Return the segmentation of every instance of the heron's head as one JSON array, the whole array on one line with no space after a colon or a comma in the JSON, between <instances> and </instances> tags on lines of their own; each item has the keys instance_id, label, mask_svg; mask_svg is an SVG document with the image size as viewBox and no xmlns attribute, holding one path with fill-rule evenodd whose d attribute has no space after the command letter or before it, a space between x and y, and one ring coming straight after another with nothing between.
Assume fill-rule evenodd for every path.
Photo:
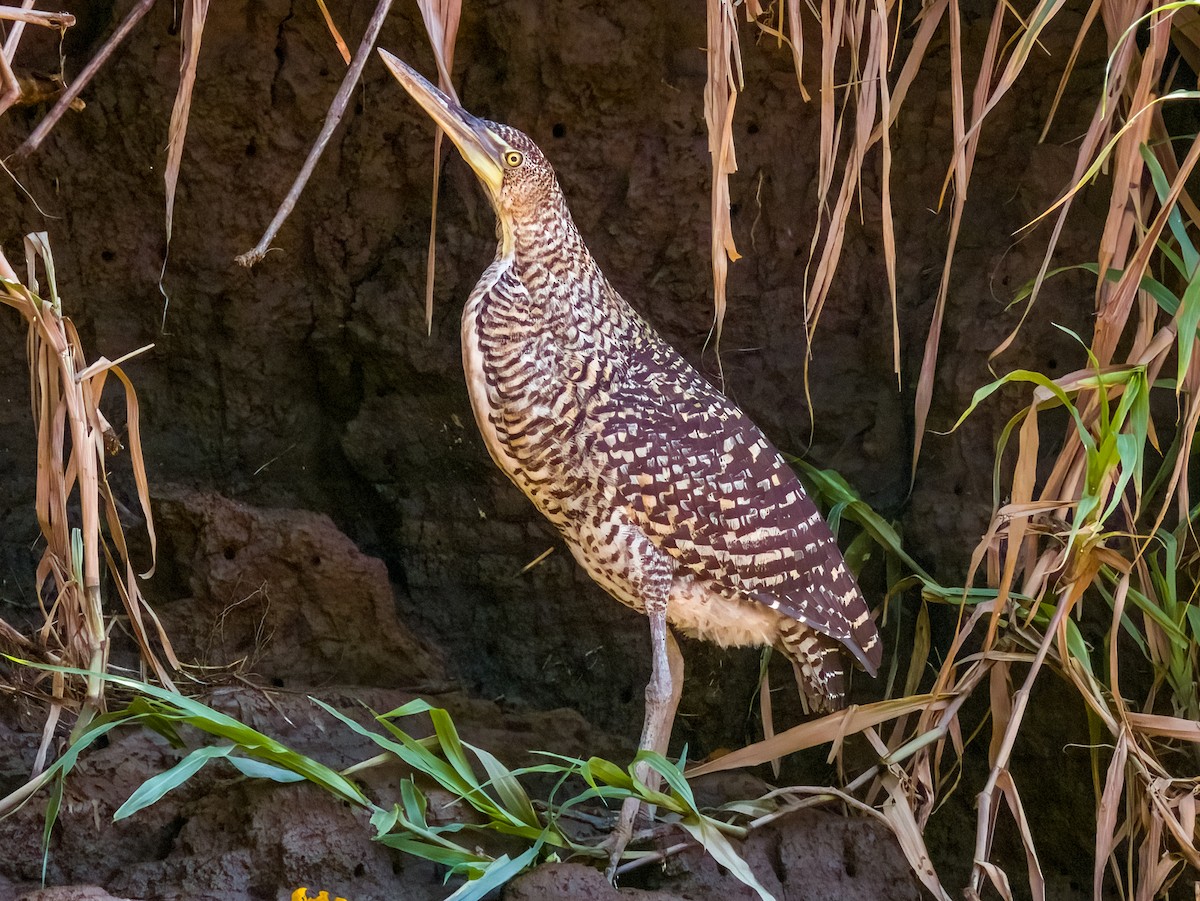
<instances>
[{"instance_id":1,"label":"heron's head","mask_svg":"<svg viewBox=\"0 0 1200 901\"><path fill-rule=\"evenodd\" d=\"M524 133L512 127L478 118L464 110L460 105L398 58L382 49L378 52L391 72L409 93L445 132L474 171L488 193L500 221L502 233L507 237L516 223L535 221L547 212L558 210L561 197L553 169L535 143Z\"/></svg>"}]
</instances>

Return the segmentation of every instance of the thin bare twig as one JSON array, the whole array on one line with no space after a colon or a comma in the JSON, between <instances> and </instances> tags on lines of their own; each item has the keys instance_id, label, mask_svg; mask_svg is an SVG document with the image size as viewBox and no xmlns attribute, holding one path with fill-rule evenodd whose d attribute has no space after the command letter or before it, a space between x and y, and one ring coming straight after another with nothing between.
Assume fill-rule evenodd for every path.
<instances>
[{"instance_id":1,"label":"thin bare twig","mask_svg":"<svg viewBox=\"0 0 1200 901\"><path fill-rule=\"evenodd\" d=\"M63 13L51 13L31 10L34 0L23 0L22 8L0 7L0 19L16 22L4 44L3 51L0 55L0 85L2 89L0 96L0 116L22 97L22 88L11 67L25 24L29 23L56 28L61 32L75 23L74 16Z\"/></svg>"},{"instance_id":2,"label":"thin bare twig","mask_svg":"<svg viewBox=\"0 0 1200 901\"><path fill-rule=\"evenodd\" d=\"M52 108L29 136L12 155L13 160L21 160L35 152L63 115L120 44L153 6L156 0L140 0L121 23L113 34L73 82L62 94Z\"/></svg>"},{"instance_id":3,"label":"thin bare twig","mask_svg":"<svg viewBox=\"0 0 1200 901\"><path fill-rule=\"evenodd\" d=\"M373 49L384 21L392 4L392 0L379 0L355 56L329 109L323 126L298 176L261 239L253 249L236 257L236 263L249 269L263 259L270 249L270 245L297 202L318 161L344 114L353 91L359 81L364 67Z\"/></svg>"},{"instance_id":4,"label":"thin bare twig","mask_svg":"<svg viewBox=\"0 0 1200 901\"><path fill-rule=\"evenodd\" d=\"M21 87L12 69L9 61L5 54L0 53L0 103L0 115L7 111L21 96Z\"/></svg>"},{"instance_id":5,"label":"thin bare twig","mask_svg":"<svg viewBox=\"0 0 1200 901\"><path fill-rule=\"evenodd\" d=\"M64 29L75 24L76 19L73 15L65 12L53 12L14 7L0 6L0 19L15 21L19 23L30 24L59 29ZM9 45L5 44L5 52L7 53Z\"/></svg>"}]
</instances>

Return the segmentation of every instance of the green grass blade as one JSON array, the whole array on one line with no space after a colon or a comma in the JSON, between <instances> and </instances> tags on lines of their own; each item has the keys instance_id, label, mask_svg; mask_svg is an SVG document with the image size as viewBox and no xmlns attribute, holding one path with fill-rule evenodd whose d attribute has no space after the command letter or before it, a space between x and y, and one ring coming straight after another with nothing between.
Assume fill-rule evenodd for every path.
<instances>
[{"instance_id":1,"label":"green grass blade","mask_svg":"<svg viewBox=\"0 0 1200 901\"><path fill-rule=\"evenodd\" d=\"M608 786L632 791L634 784L630 774L612 762L598 757L590 757L581 768L580 774L592 787L597 788L599 782L604 782Z\"/></svg>"},{"instance_id":2,"label":"green grass blade","mask_svg":"<svg viewBox=\"0 0 1200 901\"><path fill-rule=\"evenodd\" d=\"M316 698L309 699L360 735L369 739L382 748L394 754L413 768L430 776L450 791L461 796L466 796L471 792L472 786L464 783L452 767L411 736L391 724L389 730L400 740L394 741L363 726Z\"/></svg>"},{"instance_id":3,"label":"green grass blade","mask_svg":"<svg viewBox=\"0 0 1200 901\"><path fill-rule=\"evenodd\" d=\"M169 792L187 781L204 767L212 759L226 757L236 749L232 746L204 746L191 752L172 768L143 782L113 814L113 821L122 820L155 803Z\"/></svg>"},{"instance_id":4,"label":"green grass blade","mask_svg":"<svg viewBox=\"0 0 1200 901\"><path fill-rule=\"evenodd\" d=\"M428 828L427 814L428 808L428 802L424 793L419 789L411 778L406 778L401 781L401 801L403 805L405 817L411 822L418 825L422 828Z\"/></svg>"},{"instance_id":5,"label":"green grass blade","mask_svg":"<svg viewBox=\"0 0 1200 901\"><path fill-rule=\"evenodd\" d=\"M242 757L232 754L227 758L228 762L244 775L251 778L264 779L283 784L288 784L307 780L305 776L291 770L251 758Z\"/></svg>"},{"instance_id":6,"label":"green grass blade","mask_svg":"<svg viewBox=\"0 0 1200 901\"><path fill-rule=\"evenodd\" d=\"M440 844L434 844L403 833L392 833L377 838L381 844L444 866L450 867L456 871L480 872L493 860L456 845L450 847Z\"/></svg>"},{"instance_id":7,"label":"green grass blade","mask_svg":"<svg viewBox=\"0 0 1200 901\"><path fill-rule=\"evenodd\" d=\"M471 795L486 799L487 797L471 764L452 720L448 713L443 708L431 707L427 711L432 722L445 759L453 768L463 783L471 787ZM494 807L489 798L486 803L488 807Z\"/></svg>"},{"instance_id":8,"label":"green grass blade","mask_svg":"<svg viewBox=\"0 0 1200 901\"><path fill-rule=\"evenodd\" d=\"M1196 340L1197 325L1200 321L1200 267L1193 270L1183 294L1177 318L1178 367L1177 372L1177 393L1181 390L1190 362Z\"/></svg>"},{"instance_id":9,"label":"green grass blade","mask_svg":"<svg viewBox=\"0 0 1200 901\"><path fill-rule=\"evenodd\" d=\"M542 843L538 842L512 860L505 855L491 862L477 879L467 882L445 900L447 901L482 901L488 894L504 885L521 872L532 865L537 859Z\"/></svg>"},{"instance_id":10,"label":"green grass blade","mask_svg":"<svg viewBox=\"0 0 1200 901\"><path fill-rule=\"evenodd\" d=\"M357 787L332 769L292 750L248 726L193 699L135 679L67 667L60 667L9 658L14 662L37 669L86 676L95 676L160 702L156 709L161 716L191 725L199 730L226 740L240 748L246 754L289 769L349 801L368 808L373 806ZM77 742L63 754L65 759L72 759L86 745ZM149 709L143 704L138 710Z\"/></svg>"},{"instance_id":11,"label":"green grass blade","mask_svg":"<svg viewBox=\"0 0 1200 901\"><path fill-rule=\"evenodd\" d=\"M1173 205L1168 214L1168 224L1179 245L1183 256L1185 276L1195 272L1200 261L1200 255L1192 243L1177 205ZM1139 151L1150 173L1155 190L1160 202L1164 202L1170 193L1170 186L1165 173L1150 147L1143 143L1139 147Z\"/></svg>"},{"instance_id":12,"label":"green grass blade","mask_svg":"<svg viewBox=\"0 0 1200 901\"><path fill-rule=\"evenodd\" d=\"M654 751L644 750L636 755L633 766L643 761L660 774L683 803L682 809L677 809L677 812L691 812L699 816L699 809L690 785L677 767L662 755ZM680 808L679 804L672 804L673 808Z\"/></svg>"},{"instance_id":13,"label":"green grass blade","mask_svg":"<svg viewBox=\"0 0 1200 901\"><path fill-rule=\"evenodd\" d=\"M541 824L528 795L513 773L489 752L468 743L464 743L476 756L484 768L501 801L502 806L514 822L527 826L541 828Z\"/></svg>"},{"instance_id":14,"label":"green grass blade","mask_svg":"<svg viewBox=\"0 0 1200 901\"><path fill-rule=\"evenodd\" d=\"M428 712L433 709L432 705L420 698L416 698L400 707L386 713L378 715L378 718L385 719L397 719Z\"/></svg>"},{"instance_id":15,"label":"green grass blade","mask_svg":"<svg viewBox=\"0 0 1200 901\"><path fill-rule=\"evenodd\" d=\"M787 459L800 470L801 477L816 494L830 504L845 504L845 514L860 526L887 552L899 559L912 571L928 581L933 579L904 549L899 535L891 524L865 503L847 482L836 471L817 468L800 459L788 455Z\"/></svg>"}]
</instances>

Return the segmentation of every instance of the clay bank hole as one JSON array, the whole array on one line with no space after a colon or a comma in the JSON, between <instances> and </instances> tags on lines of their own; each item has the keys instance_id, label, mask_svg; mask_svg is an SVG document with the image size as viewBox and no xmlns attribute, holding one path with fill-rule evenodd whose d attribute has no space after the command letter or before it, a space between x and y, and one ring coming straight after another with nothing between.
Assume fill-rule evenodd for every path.
<instances>
[{"instance_id":1,"label":"clay bank hole","mask_svg":"<svg viewBox=\"0 0 1200 901\"><path fill-rule=\"evenodd\" d=\"M233 546L229 546L224 549L223 555L225 559L231 561L235 559L237 555L237 549Z\"/></svg>"},{"instance_id":2,"label":"clay bank hole","mask_svg":"<svg viewBox=\"0 0 1200 901\"><path fill-rule=\"evenodd\" d=\"M558 140L566 136L566 126L562 123L555 123L552 127L552 136Z\"/></svg>"}]
</instances>

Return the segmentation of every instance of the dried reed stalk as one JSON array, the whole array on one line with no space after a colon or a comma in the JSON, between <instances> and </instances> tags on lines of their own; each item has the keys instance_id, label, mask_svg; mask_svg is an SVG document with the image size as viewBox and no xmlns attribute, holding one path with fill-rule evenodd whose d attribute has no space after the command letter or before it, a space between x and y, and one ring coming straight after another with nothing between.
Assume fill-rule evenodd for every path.
<instances>
[{"instance_id":1,"label":"dried reed stalk","mask_svg":"<svg viewBox=\"0 0 1200 901\"><path fill-rule=\"evenodd\" d=\"M714 343L720 368L720 344L726 307L726 285L729 263L740 258L733 239L730 209L729 178L737 169L732 132L732 122L738 93L743 83L735 6L732 0L707 0L707 78L704 96L704 105L712 170L711 199L711 257L714 292Z\"/></svg>"},{"instance_id":2,"label":"dried reed stalk","mask_svg":"<svg viewBox=\"0 0 1200 901\"><path fill-rule=\"evenodd\" d=\"M451 76L453 65L454 48L461 16L461 0L418 0L422 18L434 52L440 89L457 102L457 96ZM427 256L425 310L425 324L428 335L432 333L436 255L437 214L444 133L439 125L435 133L430 225Z\"/></svg>"},{"instance_id":3,"label":"dried reed stalk","mask_svg":"<svg viewBox=\"0 0 1200 901\"><path fill-rule=\"evenodd\" d=\"M152 554L151 568L142 578L152 574L155 535L139 432L137 395L120 362L150 348L144 347L115 362L102 358L87 366L77 331L63 312L47 235L39 233L26 236L27 276L23 284L0 253L0 302L20 313L27 322L32 414L37 436L36 514L46 546L36 572L37 593L45 619L31 646L44 661L90 671L80 697L61 677L53 681L51 712L34 773L44 765L53 728L63 707L77 710L77 731L104 708L104 675L108 664L108 622L101 595L101 573L107 568L120 595L144 663L164 686L174 688L167 668L179 666L164 630L142 595L108 479L106 459L122 448L118 437L99 407L108 375L114 376L124 385L130 461ZM41 297L35 271L39 259L45 275L47 296Z\"/></svg>"}]
</instances>

